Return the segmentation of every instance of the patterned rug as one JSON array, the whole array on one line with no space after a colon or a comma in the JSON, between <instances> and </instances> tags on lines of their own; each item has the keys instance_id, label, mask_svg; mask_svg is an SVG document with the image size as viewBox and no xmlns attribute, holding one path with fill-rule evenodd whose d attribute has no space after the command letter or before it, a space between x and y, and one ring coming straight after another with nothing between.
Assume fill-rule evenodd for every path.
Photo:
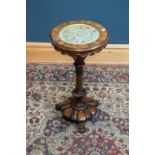
<instances>
[{"instance_id":1,"label":"patterned rug","mask_svg":"<svg viewBox=\"0 0 155 155\"><path fill-rule=\"evenodd\" d=\"M26 151L27 155L129 155L128 137L129 135L128 90L128 82L129 78L128 73L128 66L116 66L94 65L86 65L84 69L84 85L88 92L88 96L94 96L94 98L99 100L101 103L98 108L98 113L94 116L92 120L86 123L86 128L87 132L80 134L77 130L77 126L63 119L60 112L55 110L55 105L70 96L75 84L75 71L73 66L68 64L27 64L27 88L26 92L27 100L27 147Z\"/></svg>"}]
</instances>

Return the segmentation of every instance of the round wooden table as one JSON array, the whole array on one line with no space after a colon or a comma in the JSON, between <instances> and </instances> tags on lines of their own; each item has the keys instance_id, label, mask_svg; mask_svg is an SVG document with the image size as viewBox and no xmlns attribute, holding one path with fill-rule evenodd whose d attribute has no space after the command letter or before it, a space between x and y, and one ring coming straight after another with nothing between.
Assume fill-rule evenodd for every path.
<instances>
[{"instance_id":1,"label":"round wooden table","mask_svg":"<svg viewBox=\"0 0 155 155\"><path fill-rule=\"evenodd\" d=\"M89 55L93 55L96 53L101 51L107 44L109 37L108 33L105 27L95 22L89 21L83 21L79 20L81 21L71 21L63 23L57 26L53 29L52 30L50 35L52 44L55 48L55 49L63 54L66 54L70 56L74 59L74 63L76 74L76 84L75 88L72 92L72 97L68 97L65 101L56 105L56 110L60 110L62 112L63 116L63 117L72 122L74 122L78 123L78 128L79 132L85 132L85 122L89 119L96 113L99 102L96 100L87 96L86 97L87 93L86 91L83 87L83 66L85 65L84 61L87 56Z\"/></svg>"}]
</instances>

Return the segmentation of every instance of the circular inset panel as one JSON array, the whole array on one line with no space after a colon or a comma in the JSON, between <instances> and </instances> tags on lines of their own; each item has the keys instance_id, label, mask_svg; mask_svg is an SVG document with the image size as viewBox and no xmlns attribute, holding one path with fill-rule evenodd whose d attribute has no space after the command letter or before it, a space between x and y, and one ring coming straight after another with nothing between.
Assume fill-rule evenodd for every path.
<instances>
[{"instance_id":1,"label":"circular inset panel","mask_svg":"<svg viewBox=\"0 0 155 155\"><path fill-rule=\"evenodd\" d=\"M74 55L75 53L89 53L89 51L95 50L100 48L104 48L106 45L108 41L109 37L107 30L101 25L95 22L89 21L80 20L78 21L73 21L65 22L59 25L52 29L51 34L51 39L52 43L56 49L57 49L64 52L62 53L70 53L74 51Z\"/></svg>"},{"instance_id":2,"label":"circular inset panel","mask_svg":"<svg viewBox=\"0 0 155 155\"><path fill-rule=\"evenodd\" d=\"M100 34L100 32L96 28L89 25L83 24L71 24L73 25L69 25L65 27L59 32L59 36L61 40L65 42L70 44L81 45L88 44L95 41L99 38Z\"/></svg>"}]
</instances>

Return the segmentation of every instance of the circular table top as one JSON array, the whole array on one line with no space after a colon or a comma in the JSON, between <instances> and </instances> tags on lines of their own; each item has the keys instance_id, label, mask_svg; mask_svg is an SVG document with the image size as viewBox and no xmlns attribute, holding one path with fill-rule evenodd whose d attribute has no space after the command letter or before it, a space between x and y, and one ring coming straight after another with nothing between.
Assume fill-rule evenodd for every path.
<instances>
[{"instance_id":1,"label":"circular table top","mask_svg":"<svg viewBox=\"0 0 155 155\"><path fill-rule=\"evenodd\" d=\"M74 51L81 52L96 49L106 45L109 37L106 28L99 24L95 22L89 21L83 21L79 20L81 21L71 21L63 23L57 26L52 30L50 35L51 37L52 43L55 47L60 49L61 50L70 51Z\"/></svg>"}]
</instances>

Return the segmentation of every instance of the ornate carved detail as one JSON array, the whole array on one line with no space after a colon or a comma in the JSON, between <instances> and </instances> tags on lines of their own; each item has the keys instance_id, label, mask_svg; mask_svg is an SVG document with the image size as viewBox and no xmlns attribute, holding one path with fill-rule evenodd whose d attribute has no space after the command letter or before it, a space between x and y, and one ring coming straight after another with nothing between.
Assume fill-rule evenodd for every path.
<instances>
[{"instance_id":1,"label":"ornate carved detail","mask_svg":"<svg viewBox=\"0 0 155 155\"><path fill-rule=\"evenodd\" d=\"M79 122L84 122L88 119L89 119L96 113L98 104L99 104L98 101L94 100L91 98L85 96L81 98L77 98L71 97L67 99L61 103L57 104L56 106L56 110L61 110L64 117L69 120Z\"/></svg>"},{"instance_id":2,"label":"ornate carved detail","mask_svg":"<svg viewBox=\"0 0 155 155\"><path fill-rule=\"evenodd\" d=\"M85 96L86 96L87 93L85 89L84 89L81 91L77 91L76 88L72 91L72 93L75 98L79 98Z\"/></svg>"}]
</instances>

